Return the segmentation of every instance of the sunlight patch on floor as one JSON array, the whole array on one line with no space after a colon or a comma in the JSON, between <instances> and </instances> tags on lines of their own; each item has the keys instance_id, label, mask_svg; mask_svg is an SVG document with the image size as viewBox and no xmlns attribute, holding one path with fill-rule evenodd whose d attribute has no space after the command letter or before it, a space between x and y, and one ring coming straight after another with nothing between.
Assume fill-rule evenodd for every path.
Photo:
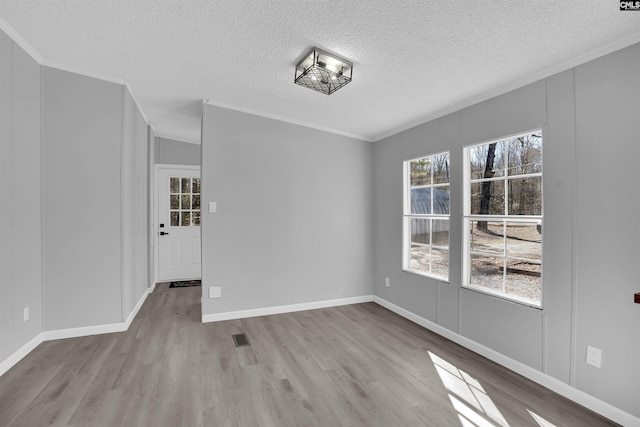
<instances>
[{"instance_id":1,"label":"sunlight patch on floor","mask_svg":"<svg viewBox=\"0 0 640 427\"><path fill-rule=\"evenodd\" d=\"M542 427L556 427L556 425L552 423L535 413L528 409L527 410L528 412L535 421Z\"/></svg>"},{"instance_id":2,"label":"sunlight patch on floor","mask_svg":"<svg viewBox=\"0 0 640 427\"><path fill-rule=\"evenodd\" d=\"M510 426L495 404L479 382L468 374L429 351L429 355L436 369L445 388L450 392L449 397L454 408L458 413L460 420L464 426L489 427L501 426L508 427Z\"/></svg>"}]
</instances>

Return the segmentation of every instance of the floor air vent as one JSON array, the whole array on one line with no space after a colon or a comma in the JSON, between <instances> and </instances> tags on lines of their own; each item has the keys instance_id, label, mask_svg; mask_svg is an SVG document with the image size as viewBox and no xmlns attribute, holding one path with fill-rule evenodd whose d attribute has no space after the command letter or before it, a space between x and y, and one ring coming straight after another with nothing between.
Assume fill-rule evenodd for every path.
<instances>
[{"instance_id":1,"label":"floor air vent","mask_svg":"<svg viewBox=\"0 0 640 427\"><path fill-rule=\"evenodd\" d=\"M250 344L247 337L244 333L233 335L232 336L233 340L236 347L248 346Z\"/></svg>"}]
</instances>

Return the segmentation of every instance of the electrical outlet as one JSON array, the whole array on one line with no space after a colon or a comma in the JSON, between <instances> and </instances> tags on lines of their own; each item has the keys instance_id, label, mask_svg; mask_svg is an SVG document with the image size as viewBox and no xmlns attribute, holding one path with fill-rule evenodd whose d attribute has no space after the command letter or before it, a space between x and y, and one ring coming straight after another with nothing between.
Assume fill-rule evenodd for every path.
<instances>
[{"instance_id":1,"label":"electrical outlet","mask_svg":"<svg viewBox=\"0 0 640 427\"><path fill-rule=\"evenodd\" d=\"M27 306L23 308L23 321L25 322L29 320L29 307Z\"/></svg>"},{"instance_id":2,"label":"electrical outlet","mask_svg":"<svg viewBox=\"0 0 640 427\"><path fill-rule=\"evenodd\" d=\"M221 296L221 287L210 287L209 290L209 298L220 298Z\"/></svg>"},{"instance_id":3,"label":"electrical outlet","mask_svg":"<svg viewBox=\"0 0 640 427\"><path fill-rule=\"evenodd\" d=\"M390 287L390 281L389 277L385 277L385 287Z\"/></svg>"},{"instance_id":4,"label":"electrical outlet","mask_svg":"<svg viewBox=\"0 0 640 427\"><path fill-rule=\"evenodd\" d=\"M586 359L586 363L595 367L599 368L601 367L601 363L602 353L600 349L587 345Z\"/></svg>"}]
</instances>

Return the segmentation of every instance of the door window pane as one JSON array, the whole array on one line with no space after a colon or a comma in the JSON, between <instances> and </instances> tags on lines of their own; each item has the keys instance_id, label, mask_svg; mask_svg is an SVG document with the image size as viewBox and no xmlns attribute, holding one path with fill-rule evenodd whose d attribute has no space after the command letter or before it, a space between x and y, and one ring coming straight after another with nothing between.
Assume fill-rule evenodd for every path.
<instances>
[{"instance_id":1,"label":"door window pane","mask_svg":"<svg viewBox=\"0 0 640 427\"><path fill-rule=\"evenodd\" d=\"M180 191L180 178L175 177L171 177L170 180L170 193L179 193Z\"/></svg>"},{"instance_id":2,"label":"door window pane","mask_svg":"<svg viewBox=\"0 0 640 427\"><path fill-rule=\"evenodd\" d=\"M180 225L179 218L180 215L179 212L171 212L170 215L170 223L172 227L176 227Z\"/></svg>"},{"instance_id":3,"label":"door window pane","mask_svg":"<svg viewBox=\"0 0 640 427\"><path fill-rule=\"evenodd\" d=\"M182 218L181 225L184 226L190 226L191 224L191 219L190 212L186 211L183 211L181 214L181 220Z\"/></svg>"},{"instance_id":4,"label":"door window pane","mask_svg":"<svg viewBox=\"0 0 640 427\"><path fill-rule=\"evenodd\" d=\"M180 207L180 202L179 195L171 195L170 198L170 209L179 209Z\"/></svg>"},{"instance_id":5,"label":"door window pane","mask_svg":"<svg viewBox=\"0 0 640 427\"><path fill-rule=\"evenodd\" d=\"M181 207L183 210L187 210L191 209L191 196L189 195L183 195L181 196L182 200Z\"/></svg>"},{"instance_id":6,"label":"door window pane","mask_svg":"<svg viewBox=\"0 0 640 427\"><path fill-rule=\"evenodd\" d=\"M191 179L189 178L182 178L181 181L182 182L181 187L181 192L184 193L190 193L190 185Z\"/></svg>"}]
</instances>

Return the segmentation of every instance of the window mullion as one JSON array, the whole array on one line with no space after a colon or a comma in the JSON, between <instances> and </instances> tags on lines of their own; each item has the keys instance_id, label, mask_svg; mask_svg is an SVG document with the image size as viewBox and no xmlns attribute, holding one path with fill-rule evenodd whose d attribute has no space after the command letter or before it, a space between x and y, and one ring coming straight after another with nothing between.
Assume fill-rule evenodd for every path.
<instances>
[{"instance_id":1,"label":"window mullion","mask_svg":"<svg viewBox=\"0 0 640 427\"><path fill-rule=\"evenodd\" d=\"M429 273L433 273L433 218L429 218ZM433 212L433 197L431 197L431 212ZM431 170L433 173L433 168Z\"/></svg>"},{"instance_id":2,"label":"window mullion","mask_svg":"<svg viewBox=\"0 0 640 427\"><path fill-rule=\"evenodd\" d=\"M507 289L506 290L507 272L507 238L506 221L506 217L502 224L503 232L503 272L502 291L506 293Z\"/></svg>"}]
</instances>

